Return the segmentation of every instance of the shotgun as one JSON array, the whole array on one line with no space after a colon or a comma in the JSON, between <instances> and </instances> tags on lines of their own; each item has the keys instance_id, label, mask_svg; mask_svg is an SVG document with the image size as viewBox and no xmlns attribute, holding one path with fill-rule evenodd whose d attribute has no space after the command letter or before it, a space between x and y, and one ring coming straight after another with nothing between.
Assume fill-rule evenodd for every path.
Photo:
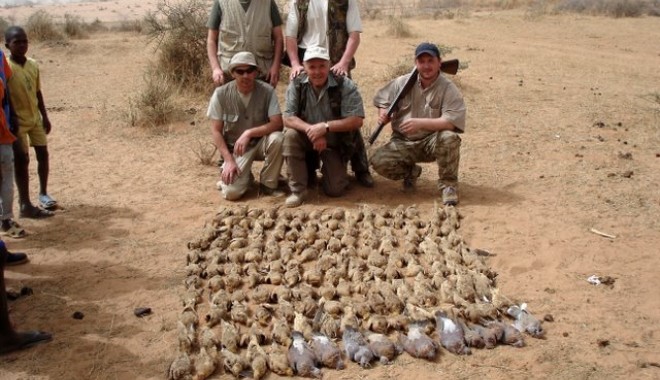
<instances>
[{"instance_id":1,"label":"shotgun","mask_svg":"<svg viewBox=\"0 0 660 380\"><path fill-rule=\"evenodd\" d=\"M400 101L410 90L416 81L417 79L418 73L416 68L414 67L408 80L396 95L393 101L387 109L387 114L390 118L395 111L397 106ZM440 69L442 72L453 75L457 73L459 66L459 59L451 59L453 60L442 61ZM369 144L373 144L383 129L384 125L379 122L375 130L369 138Z\"/></svg>"}]
</instances>

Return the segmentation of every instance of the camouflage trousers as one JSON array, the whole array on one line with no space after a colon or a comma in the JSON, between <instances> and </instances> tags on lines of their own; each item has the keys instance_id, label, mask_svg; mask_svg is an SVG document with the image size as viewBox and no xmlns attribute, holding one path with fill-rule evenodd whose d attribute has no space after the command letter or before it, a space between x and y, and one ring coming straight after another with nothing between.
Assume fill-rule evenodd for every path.
<instances>
[{"instance_id":1,"label":"camouflage trousers","mask_svg":"<svg viewBox=\"0 0 660 380\"><path fill-rule=\"evenodd\" d=\"M438 165L438 187L441 191L446 186L456 187L458 183L458 173L461 138L457 133L450 131L441 131L430 135L420 140L412 141L406 139L400 135L394 134L389 142L375 151L370 160L374 170L382 176L394 180L401 180L411 176L416 163L421 162L431 162L436 161Z\"/></svg>"}]
</instances>

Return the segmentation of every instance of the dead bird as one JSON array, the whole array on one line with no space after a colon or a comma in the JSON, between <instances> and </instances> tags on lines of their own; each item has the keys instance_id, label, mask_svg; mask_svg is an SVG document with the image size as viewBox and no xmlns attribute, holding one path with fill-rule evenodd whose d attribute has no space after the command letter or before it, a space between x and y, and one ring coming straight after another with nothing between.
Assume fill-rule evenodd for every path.
<instances>
[{"instance_id":1,"label":"dead bird","mask_svg":"<svg viewBox=\"0 0 660 380\"><path fill-rule=\"evenodd\" d=\"M444 348L453 353L459 355L466 355L471 354L470 348L465 345L465 334L461 324L449 317L445 311L439 310L435 312L436 322L436 326L440 339L441 344Z\"/></svg>"},{"instance_id":2,"label":"dead bird","mask_svg":"<svg viewBox=\"0 0 660 380\"><path fill-rule=\"evenodd\" d=\"M361 333L356 329L350 326L345 326L343 333L343 340L345 353L349 359L359 364L364 368L369 367L371 362L374 358L374 354L371 350L367 341Z\"/></svg>"},{"instance_id":3,"label":"dead bird","mask_svg":"<svg viewBox=\"0 0 660 380\"><path fill-rule=\"evenodd\" d=\"M224 347L228 350L234 353L238 353L239 349L240 335L236 328L230 323L222 320L222 327L221 342Z\"/></svg>"},{"instance_id":4,"label":"dead bird","mask_svg":"<svg viewBox=\"0 0 660 380\"><path fill-rule=\"evenodd\" d=\"M271 371L276 374L282 376L294 376L294 371L289 365L288 361L287 354L281 346L274 342L273 342L270 347L267 358L268 362L268 366Z\"/></svg>"},{"instance_id":5,"label":"dead bird","mask_svg":"<svg viewBox=\"0 0 660 380\"><path fill-rule=\"evenodd\" d=\"M307 344L303 335L297 331L293 331L292 336L293 342L289 348L288 353L288 359L290 367L292 367L294 371L298 376L307 377L313 377L320 378L322 374L320 369L317 366L317 360L315 355L311 348Z\"/></svg>"},{"instance_id":6,"label":"dead bird","mask_svg":"<svg viewBox=\"0 0 660 380\"><path fill-rule=\"evenodd\" d=\"M213 374L216 370L217 365L216 362L217 354L217 350L215 346L209 349L205 347L201 347L200 351L195 360L195 370L196 372L193 378L195 380L203 380L207 378Z\"/></svg>"},{"instance_id":7,"label":"dead bird","mask_svg":"<svg viewBox=\"0 0 660 380\"><path fill-rule=\"evenodd\" d=\"M399 342L407 353L416 358L421 358L429 360L434 360L436 356L438 348L438 344L426 334L426 322L415 321L409 325L409 327L407 335L399 334Z\"/></svg>"},{"instance_id":8,"label":"dead bird","mask_svg":"<svg viewBox=\"0 0 660 380\"><path fill-rule=\"evenodd\" d=\"M223 366L237 378L239 377L242 371L248 368L248 364L242 356L231 351L224 347L223 347L221 351L221 355L223 359Z\"/></svg>"},{"instance_id":9,"label":"dead bird","mask_svg":"<svg viewBox=\"0 0 660 380\"><path fill-rule=\"evenodd\" d=\"M485 326L479 325L471 325L470 328L478 333L482 338L484 342L484 347L488 349L493 349L502 339L504 332L504 328L502 324L485 323Z\"/></svg>"},{"instance_id":10,"label":"dead bird","mask_svg":"<svg viewBox=\"0 0 660 380\"><path fill-rule=\"evenodd\" d=\"M391 341L384 334L366 332L366 337L369 343L369 347L374 354L376 358L378 358L381 363L386 365L391 363L403 350L403 347Z\"/></svg>"},{"instance_id":11,"label":"dead bird","mask_svg":"<svg viewBox=\"0 0 660 380\"><path fill-rule=\"evenodd\" d=\"M516 319L513 325L519 332L525 332L536 338L544 338L545 332L540 321L527 311L527 305L524 303L519 306L513 305L507 309L507 314Z\"/></svg>"},{"instance_id":12,"label":"dead bird","mask_svg":"<svg viewBox=\"0 0 660 380\"><path fill-rule=\"evenodd\" d=\"M312 326L305 316L300 313L295 313L294 323L293 324L293 328L294 332L298 332L302 334L305 339L311 339L313 334L313 330Z\"/></svg>"},{"instance_id":13,"label":"dead bird","mask_svg":"<svg viewBox=\"0 0 660 380\"><path fill-rule=\"evenodd\" d=\"M265 376L268 370L267 355L263 348L259 344L259 340L257 336L253 335L251 337L247 347L247 353L246 357L250 365L252 372L252 378L258 380Z\"/></svg>"},{"instance_id":14,"label":"dead bird","mask_svg":"<svg viewBox=\"0 0 660 380\"><path fill-rule=\"evenodd\" d=\"M468 325L461 321L459 321L462 327L465 335L465 342L468 347L472 347L481 349L486 347L486 343L483 336L475 329L470 328Z\"/></svg>"},{"instance_id":15,"label":"dead bird","mask_svg":"<svg viewBox=\"0 0 660 380\"><path fill-rule=\"evenodd\" d=\"M177 336L179 343L179 348L181 352L187 353L191 353L192 347L195 340L195 330L193 326L188 327L179 320L177 323Z\"/></svg>"},{"instance_id":16,"label":"dead bird","mask_svg":"<svg viewBox=\"0 0 660 380\"><path fill-rule=\"evenodd\" d=\"M512 325L503 322L497 321L486 322L486 328L491 329L496 333L498 338L498 342L507 345L511 345L515 347L524 347L524 339L520 331L519 331Z\"/></svg>"},{"instance_id":17,"label":"dead bird","mask_svg":"<svg viewBox=\"0 0 660 380\"><path fill-rule=\"evenodd\" d=\"M192 363L189 356L187 352L181 352L177 358L172 362L168 369L167 378L169 380L183 380L192 378L192 369L193 371Z\"/></svg>"},{"instance_id":18,"label":"dead bird","mask_svg":"<svg viewBox=\"0 0 660 380\"><path fill-rule=\"evenodd\" d=\"M272 340L286 347L288 347L291 343L291 331L288 324L285 320L279 318L274 320L272 331Z\"/></svg>"},{"instance_id":19,"label":"dead bird","mask_svg":"<svg viewBox=\"0 0 660 380\"><path fill-rule=\"evenodd\" d=\"M337 345L325 335L318 333L314 333L310 342L310 346L315 355L317 360L325 367L336 369L344 369L345 365L342 359L341 352Z\"/></svg>"}]
</instances>

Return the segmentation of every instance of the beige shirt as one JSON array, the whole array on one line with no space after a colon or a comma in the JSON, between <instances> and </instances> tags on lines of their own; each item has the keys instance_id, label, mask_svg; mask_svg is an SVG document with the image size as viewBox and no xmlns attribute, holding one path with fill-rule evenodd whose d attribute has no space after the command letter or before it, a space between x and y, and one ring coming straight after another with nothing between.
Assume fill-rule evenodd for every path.
<instances>
[{"instance_id":1,"label":"beige shirt","mask_svg":"<svg viewBox=\"0 0 660 380\"><path fill-rule=\"evenodd\" d=\"M461 92L452 82L441 74L435 82L425 89L422 89L419 78L408 94L402 98L392 118L392 129L402 135L399 126L406 120L412 118L438 118L442 117L454 125L459 133L464 132L465 126L466 109ZM374 105L379 108L388 108L396 95L406 82L411 74L407 74L395 79L379 90L374 98ZM410 140L419 140L435 132L427 131L422 131L416 134L405 136Z\"/></svg>"}]
</instances>

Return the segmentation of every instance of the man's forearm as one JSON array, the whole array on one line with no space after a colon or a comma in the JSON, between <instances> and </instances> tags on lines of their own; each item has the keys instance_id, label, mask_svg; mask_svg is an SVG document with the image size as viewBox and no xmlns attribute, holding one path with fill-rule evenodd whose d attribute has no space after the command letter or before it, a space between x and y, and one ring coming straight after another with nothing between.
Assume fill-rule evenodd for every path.
<instances>
[{"instance_id":1,"label":"man's forearm","mask_svg":"<svg viewBox=\"0 0 660 380\"><path fill-rule=\"evenodd\" d=\"M285 39L286 49L288 56L292 66L301 66L300 58L298 55L298 44L296 39L292 37L287 36Z\"/></svg>"},{"instance_id":2,"label":"man's forearm","mask_svg":"<svg viewBox=\"0 0 660 380\"><path fill-rule=\"evenodd\" d=\"M289 116L284 118L284 126L304 133L306 132L310 125L306 122L296 116Z\"/></svg>"},{"instance_id":3,"label":"man's forearm","mask_svg":"<svg viewBox=\"0 0 660 380\"><path fill-rule=\"evenodd\" d=\"M218 45L219 31L210 29L209 28L207 38L207 54L210 66L212 70L220 69L220 65L218 57Z\"/></svg>"},{"instance_id":4,"label":"man's forearm","mask_svg":"<svg viewBox=\"0 0 660 380\"><path fill-rule=\"evenodd\" d=\"M233 160L233 156L229 149L221 132L223 127L221 122L214 120L212 126L212 135L213 141L220 154L225 161Z\"/></svg>"},{"instance_id":5,"label":"man's forearm","mask_svg":"<svg viewBox=\"0 0 660 380\"><path fill-rule=\"evenodd\" d=\"M331 132L348 132L357 130L361 128L363 124L363 118L356 116L349 116L342 119L327 121L329 128Z\"/></svg>"},{"instance_id":6,"label":"man's forearm","mask_svg":"<svg viewBox=\"0 0 660 380\"><path fill-rule=\"evenodd\" d=\"M282 60L282 55L284 48L284 43L283 39L282 30L280 26L273 28L272 34L273 32L274 48L273 61L273 65L280 65Z\"/></svg>"},{"instance_id":7,"label":"man's forearm","mask_svg":"<svg viewBox=\"0 0 660 380\"><path fill-rule=\"evenodd\" d=\"M350 32L346 47L342 56L341 61L347 64L352 60L359 46L360 42L360 32Z\"/></svg>"},{"instance_id":8,"label":"man's forearm","mask_svg":"<svg viewBox=\"0 0 660 380\"><path fill-rule=\"evenodd\" d=\"M277 115L270 118L269 122L260 126L249 129L251 139L252 138L259 138L270 134L274 132L281 131L283 128L282 119L281 115Z\"/></svg>"}]
</instances>

